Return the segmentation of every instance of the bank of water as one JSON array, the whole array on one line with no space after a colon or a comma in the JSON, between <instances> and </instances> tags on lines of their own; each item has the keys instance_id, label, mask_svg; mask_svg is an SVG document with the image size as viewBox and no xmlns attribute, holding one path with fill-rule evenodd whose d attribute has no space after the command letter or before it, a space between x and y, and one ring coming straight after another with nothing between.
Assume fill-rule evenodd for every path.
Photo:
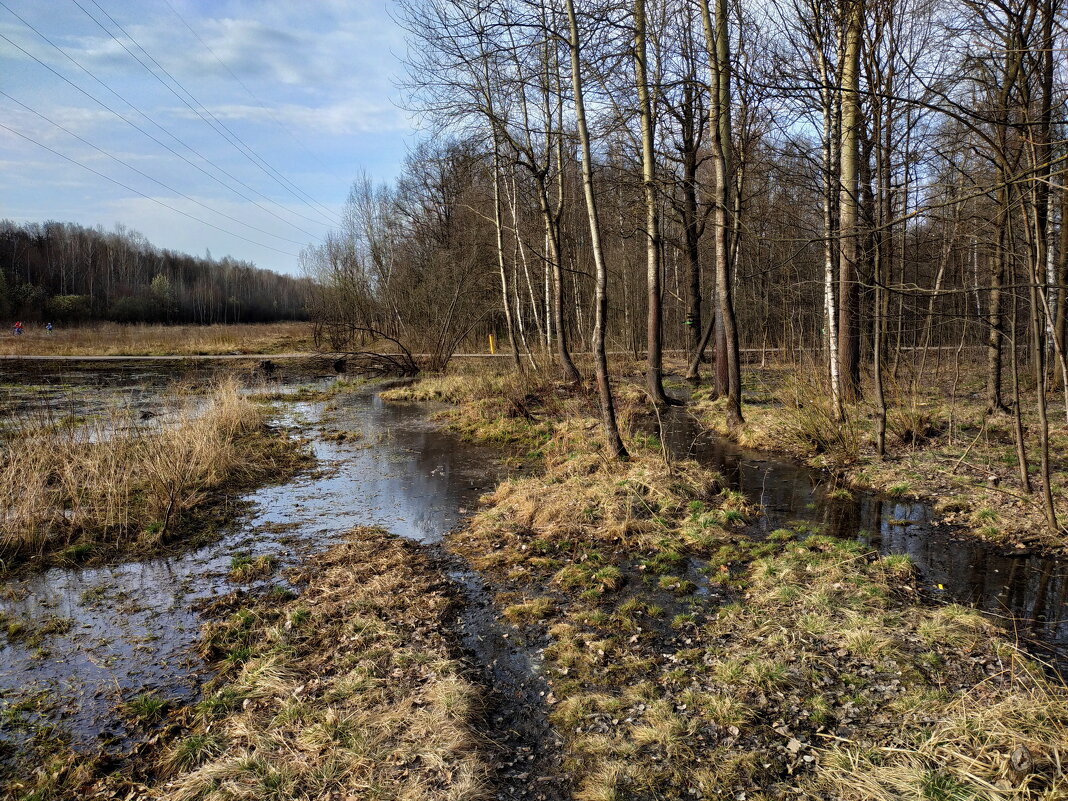
<instances>
[{"instance_id":1,"label":"bank of water","mask_svg":"<svg viewBox=\"0 0 1068 801\"><path fill-rule=\"evenodd\" d=\"M496 477L489 455L436 430L424 405L386 405L371 387L313 402L285 401L278 404L277 423L310 440L317 466L282 485L268 486L244 498L252 511L210 545L170 557L81 568L55 568L8 581L0 594L0 613L30 635L0 640L0 737L14 743L44 725L54 726L77 747L122 750L138 735L116 710L136 694L149 693L178 704L195 700L207 673L194 648L204 618L200 610L238 588L262 589L285 582L285 569L338 541L353 526L377 526L421 542L435 542L454 526ZM115 403L125 397L152 406L140 371L116 372L101 390ZM272 558L272 573L242 584L229 577L234 562L262 556ZM60 391L45 393L43 402L55 405L70 402ZM312 383L320 388L331 379L317 379ZM48 636L34 637L34 632L48 630Z\"/></svg>"},{"instance_id":2,"label":"bank of water","mask_svg":"<svg viewBox=\"0 0 1068 801\"><path fill-rule=\"evenodd\" d=\"M1035 553L1014 553L943 524L929 506L919 502L896 499L865 491L852 491L846 495L833 492L835 485L828 474L759 452L745 449L702 429L684 409L672 409L663 420L664 445L676 458L691 457L721 473L728 487L743 492L762 512L751 530L756 537L800 523L818 526L822 533L857 540L885 554L907 554L915 564L928 595L933 602L952 601L976 607L997 620L1030 651L1068 677L1068 561Z\"/></svg>"}]
</instances>

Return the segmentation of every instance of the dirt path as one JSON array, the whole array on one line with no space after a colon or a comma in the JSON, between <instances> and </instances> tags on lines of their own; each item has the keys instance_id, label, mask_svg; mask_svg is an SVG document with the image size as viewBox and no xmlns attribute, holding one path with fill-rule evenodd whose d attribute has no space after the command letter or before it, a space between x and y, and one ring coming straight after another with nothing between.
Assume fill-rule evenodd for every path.
<instances>
[{"instance_id":1,"label":"dirt path","mask_svg":"<svg viewBox=\"0 0 1068 801\"><path fill-rule=\"evenodd\" d=\"M455 635L466 660L472 664L485 694L485 735L491 742L493 773L497 799L525 799L529 801L566 801L571 798L570 782L563 773L563 742L548 720L548 708L552 697L551 688L541 673L541 643L529 641L521 631L503 620L493 602L494 590L480 573L468 567L462 559L438 546L435 558L461 595L462 607L456 623Z\"/></svg>"}]
</instances>

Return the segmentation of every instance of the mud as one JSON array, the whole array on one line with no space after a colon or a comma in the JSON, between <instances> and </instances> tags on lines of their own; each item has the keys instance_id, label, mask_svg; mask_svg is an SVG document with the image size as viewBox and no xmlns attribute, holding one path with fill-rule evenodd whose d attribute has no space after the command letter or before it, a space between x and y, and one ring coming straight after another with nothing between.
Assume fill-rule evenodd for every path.
<instances>
[{"instance_id":1,"label":"mud","mask_svg":"<svg viewBox=\"0 0 1068 801\"><path fill-rule=\"evenodd\" d=\"M821 531L841 538L854 539L885 554L907 554L916 566L929 598L972 605L998 620L1036 656L1050 663L1060 673L1068 677L1068 561L1034 552L1014 551L971 537L957 527L941 523L937 514L927 505L854 489L845 497L837 493L832 475L738 446L702 429L684 409L673 408L664 416L662 435L665 446L675 458L691 458L722 473L727 487L743 492L763 513L749 529L754 536L763 536L774 530L799 522L818 526Z\"/></svg>"},{"instance_id":2,"label":"mud","mask_svg":"<svg viewBox=\"0 0 1068 801\"><path fill-rule=\"evenodd\" d=\"M494 777L498 799L529 799L533 801L565 801L570 798L569 782L561 771L563 742L548 721L548 708L553 699L551 687L544 674L541 653L545 643L528 641L526 634L502 620L493 602L494 592L482 577L450 554L445 557L451 564L448 575L458 588L464 601L463 611L457 623L458 638L486 693L486 733L491 742L494 762Z\"/></svg>"}]
</instances>

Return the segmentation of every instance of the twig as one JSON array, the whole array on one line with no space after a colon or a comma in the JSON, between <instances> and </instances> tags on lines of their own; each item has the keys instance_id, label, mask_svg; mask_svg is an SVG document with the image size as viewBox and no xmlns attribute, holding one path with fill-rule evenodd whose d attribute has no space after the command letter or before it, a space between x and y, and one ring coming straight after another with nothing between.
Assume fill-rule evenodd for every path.
<instances>
[{"instance_id":1,"label":"twig","mask_svg":"<svg viewBox=\"0 0 1068 801\"><path fill-rule=\"evenodd\" d=\"M980 428L979 432L963 453L951 471L951 475L955 474L966 457L985 431L986 427L986 421L984 420L983 424Z\"/></svg>"}]
</instances>

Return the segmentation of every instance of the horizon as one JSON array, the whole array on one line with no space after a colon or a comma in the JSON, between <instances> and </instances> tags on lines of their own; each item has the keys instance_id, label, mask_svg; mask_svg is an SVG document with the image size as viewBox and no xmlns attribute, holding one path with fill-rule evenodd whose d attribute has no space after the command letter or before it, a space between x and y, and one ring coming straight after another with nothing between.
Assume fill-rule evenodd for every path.
<instances>
[{"instance_id":1,"label":"horizon","mask_svg":"<svg viewBox=\"0 0 1068 801\"><path fill-rule=\"evenodd\" d=\"M417 130L412 115L392 102L393 83L402 70L403 33L382 2L291 4L283 0L200 2L193 0L67 0L46 6L21 0L1 0L0 37L6 40L0 63L10 80L0 93L0 173L8 189L0 206L0 216L19 224L57 221L112 230L119 225L142 233L155 247L219 259L229 256L282 274L300 275L300 250L318 243L336 225L351 184L363 172L378 182L394 179Z\"/></svg>"}]
</instances>

